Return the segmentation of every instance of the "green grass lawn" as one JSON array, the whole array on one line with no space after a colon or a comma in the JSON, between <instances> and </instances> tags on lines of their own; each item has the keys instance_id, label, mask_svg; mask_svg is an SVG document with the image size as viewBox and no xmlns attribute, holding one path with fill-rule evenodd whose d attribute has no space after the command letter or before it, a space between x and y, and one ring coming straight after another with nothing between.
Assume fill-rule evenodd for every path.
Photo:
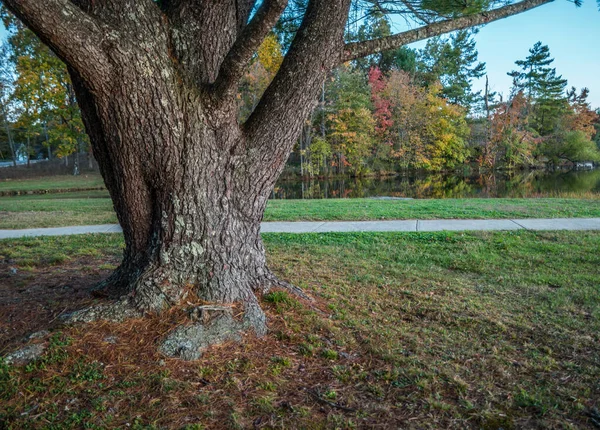
<instances>
[{"instance_id":1,"label":"green grass lawn","mask_svg":"<svg viewBox=\"0 0 600 430\"><path fill-rule=\"evenodd\" d=\"M572 217L600 217L600 199L582 199L539 198L535 199L450 199L393 201L370 199L293 200L270 200L264 219L269 221L302 220L322 221L329 220L367 220L390 219L474 219L507 218L549 218Z\"/></svg>"},{"instance_id":2,"label":"green grass lawn","mask_svg":"<svg viewBox=\"0 0 600 430\"><path fill-rule=\"evenodd\" d=\"M174 324L173 315L127 323L68 327L50 339L50 348L41 360L22 369L0 364L0 425L9 428L205 428L250 428L257 423L268 428L429 428L433 429L594 428L589 417L600 402L600 232L516 232L486 233L420 233L264 235L270 263L277 275L302 287L317 300L312 306L282 293L273 293L262 298L272 327L267 337L211 349L200 361L190 363L161 358L156 352L156 343ZM67 265L77 265L82 275L95 269L93 261L117 263L123 244L119 235L64 237L0 241L0 257L25 274L18 288L27 289L43 271L61 273Z\"/></svg>"},{"instance_id":3,"label":"green grass lawn","mask_svg":"<svg viewBox=\"0 0 600 430\"><path fill-rule=\"evenodd\" d=\"M522 218L600 217L600 198L534 198L530 199L466 199L420 200L335 199L323 200L270 200L265 215L265 221L387 220L396 219L461 219ZM0 198L0 229L11 229L103 224L117 222L107 191L84 192L20 196Z\"/></svg>"},{"instance_id":4,"label":"green grass lawn","mask_svg":"<svg viewBox=\"0 0 600 430\"><path fill-rule=\"evenodd\" d=\"M0 197L0 229L36 228L81 225L110 224L118 222L110 200L106 191L89 191L86 192L34 195L7 197Z\"/></svg>"},{"instance_id":5,"label":"green grass lawn","mask_svg":"<svg viewBox=\"0 0 600 430\"><path fill-rule=\"evenodd\" d=\"M20 179L12 180L8 179L0 180L0 193L25 192L39 192L48 191L55 192L59 190L88 189L93 188L104 188L104 183L102 177L98 174L85 175L75 176L71 175L43 177L28 179Z\"/></svg>"}]
</instances>

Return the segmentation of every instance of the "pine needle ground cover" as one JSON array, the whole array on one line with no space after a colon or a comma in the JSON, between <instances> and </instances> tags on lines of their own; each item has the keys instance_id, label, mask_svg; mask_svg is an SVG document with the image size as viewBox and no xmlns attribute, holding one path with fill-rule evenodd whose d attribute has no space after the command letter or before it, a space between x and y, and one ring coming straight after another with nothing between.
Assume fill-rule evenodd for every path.
<instances>
[{"instance_id":1,"label":"pine needle ground cover","mask_svg":"<svg viewBox=\"0 0 600 430\"><path fill-rule=\"evenodd\" d=\"M90 303L89 287L118 264L123 240L114 235L0 241L0 350L2 354L21 345L24 335L52 327L54 331L34 341L48 346L43 358L24 367L0 364L0 427L17 429L30 428L301 428L595 428L600 401L600 232L523 232L457 233L265 235L271 265L278 275L302 287L316 299L313 303L302 302L278 290L261 298L270 320L270 333L261 340L250 335L240 344L231 343L209 349L198 362L186 362L163 358L155 351L157 343L186 312L178 308L159 318L60 327L60 314Z\"/></svg>"}]
</instances>

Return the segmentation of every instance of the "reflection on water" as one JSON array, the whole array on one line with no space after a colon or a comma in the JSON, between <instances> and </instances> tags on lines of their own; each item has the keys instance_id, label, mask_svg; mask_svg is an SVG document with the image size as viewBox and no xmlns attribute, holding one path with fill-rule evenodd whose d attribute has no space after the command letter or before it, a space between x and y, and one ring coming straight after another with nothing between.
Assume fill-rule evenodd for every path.
<instances>
[{"instance_id":1,"label":"reflection on water","mask_svg":"<svg viewBox=\"0 0 600 430\"><path fill-rule=\"evenodd\" d=\"M464 176L435 174L425 175L409 175L383 179L371 178L356 178L304 181L280 181L275 188L272 198L281 199L353 198L383 196L417 198L465 198L551 196L563 193L583 194L588 193L600 193L600 169L585 171L555 171L497 172Z\"/></svg>"}]
</instances>

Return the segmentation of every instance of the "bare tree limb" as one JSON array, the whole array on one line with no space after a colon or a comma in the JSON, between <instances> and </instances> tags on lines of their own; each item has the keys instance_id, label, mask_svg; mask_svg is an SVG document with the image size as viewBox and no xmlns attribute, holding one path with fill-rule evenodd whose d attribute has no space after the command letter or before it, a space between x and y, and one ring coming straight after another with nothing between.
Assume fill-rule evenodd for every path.
<instances>
[{"instance_id":1,"label":"bare tree limb","mask_svg":"<svg viewBox=\"0 0 600 430\"><path fill-rule=\"evenodd\" d=\"M491 10L467 16L442 21L434 23L387 37L369 40L363 42L349 43L345 47L339 62L344 62L353 60L384 51L398 48L407 44L454 31L485 24L524 12L555 0L524 0L517 3Z\"/></svg>"},{"instance_id":2,"label":"bare tree limb","mask_svg":"<svg viewBox=\"0 0 600 430\"><path fill-rule=\"evenodd\" d=\"M80 72L84 79L91 81L97 76L102 75L95 73L110 66L102 47L110 30L78 7L69 0L2 0L5 6L40 37L59 57L69 65ZM89 66L95 64L94 68Z\"/></svg>"},{"instance_id":3,"label":"bare tree limb","mask_svg":"<svg viewBox=\"0 0 600 430\"><path fill-rule=\"evenodd\" d=\"M220 94L226 95L237 89L237 84L250 60L265 38L277 22L287 5L288 0L265 0L260 7L250 22L242 31L226 57L221 67L217 81L215 83L215 87Z\"/></svg>"}]
</instances>

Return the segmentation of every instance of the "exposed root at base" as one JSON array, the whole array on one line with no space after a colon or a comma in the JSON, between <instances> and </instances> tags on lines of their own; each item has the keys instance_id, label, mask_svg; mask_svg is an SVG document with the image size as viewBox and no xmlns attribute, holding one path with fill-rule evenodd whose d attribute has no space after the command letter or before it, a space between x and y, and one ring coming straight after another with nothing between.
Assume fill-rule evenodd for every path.
<instances>
[{"instance_id":1,"label":"exposed root at base","mask_svg":"<svg viewBox=\"0 0 600 430\"><path fill-rule=\"evenodd\" d=\"M300 288L296 286L285 281L281 280L275 275L269 272L269 274L265 276L266 281L263 287L263 293L269 292L273 288L280 288L285 290L301 298L310 302L315 300L309 296Z\"/></svg>"},{"instance_id":2,"label":"exposed root at base","mask_svg":"<svg viewBox=\"0 0 600 430\"><path fill-rule=\"evenodd\" d=\"M198 306L188 310L189 321L174 328L158 345L159 351L166 356L189 360L195 360L200 358L204 350L210 346L228 341L241 341L244 333L251 332L262 338L267 332L267 319L253 292L249 289L236 302L243 305L243 313L234 316L234 307L217 303ZM179 304L183 304L181 300L169 300L156 278L137 280L136 289L128 284L127 292L123 291L123 279L118 273L112 278L99 285L103 295L114 297L119 291L123 294L116 301L100 304L65 315L62 320L68 323L89 323L100 320L106 320L112 322L121 322L130 318L139 318L151 313L159 314ZM280 288L308 302L315 301L300 288L279 279L268 270L254 286L264 294L274 288Z\"/></svg>"},{"instance_id":3,"label":"exposed root at base","mask_svg":"<svg viewBox=\"0 0 600 430\"><path fill-rule=\"evenodd\" d=\"M267 334L267 325L266 316L257 301L245 303L243 315L239 316L233 314L233 306L204 305L191 309L189 315L193 322L192 324L183 324L175 328L162 340L158 346L159 351L166 356L186 360L196 360L200 358L205 349L210 346L228 341L241 342L243 333L250 331L260 337ZM144 316L144 312L135 307L130 299L124 298L116 302L97 305L68 314L63 317L64 323L89 323L101 320L113 322L122 322L129 318L139 318Z\"/></svg>"},{"instance_id":4,"label":"exposed root at base","mask_svg":"<svg viewBox=\"0 0 600 430\"><path fill-rule=\"evenodd\" d=\"M88 323L103 320L114 322L121 322L129 318L137 318L142 317L144 313L131 304L129 300L125 298L115 302L96 305L67 314L64 315L60 318L66 323Z\"/></svg>"}]
</instances>

